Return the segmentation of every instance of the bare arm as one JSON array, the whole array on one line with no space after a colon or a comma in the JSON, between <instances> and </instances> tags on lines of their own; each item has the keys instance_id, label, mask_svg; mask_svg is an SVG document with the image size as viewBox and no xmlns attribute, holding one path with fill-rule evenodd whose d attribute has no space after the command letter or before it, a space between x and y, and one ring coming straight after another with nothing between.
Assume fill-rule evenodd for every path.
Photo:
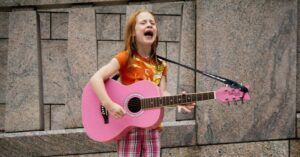
<instances>
[{"instance_id":1,"label":"bare arm","mask_svg":"<svg viewBox=\"0 0 300 157\"><path fill-rule=\"evenodd\" d=\"M110 77L114 74L117 73L120 67L119 62L118 63L117 59L113 58L110 62L101 68L91 77L90 81L93 89L96 94L104 107L116 118L122 117L123 116L125 112L120 105L118 105L112 101L108 95L106 90L105 88L104 81Z\"/></svg>"}]
</instances>

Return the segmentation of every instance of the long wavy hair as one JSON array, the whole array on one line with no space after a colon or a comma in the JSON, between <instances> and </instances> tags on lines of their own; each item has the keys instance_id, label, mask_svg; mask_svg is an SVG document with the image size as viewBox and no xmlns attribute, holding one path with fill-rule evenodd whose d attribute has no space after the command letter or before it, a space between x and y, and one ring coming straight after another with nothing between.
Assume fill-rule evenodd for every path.
<instances>
[{"instance_id":1,"label":"long wavy hair","mask_svg":"<svg viewBox=\"0 0 300 157\"><path fill-rule=\"evenodd\" d=\"M139 14L143 12L147 12L151 14L154 18L155 22L157 22L157 20L153 13L145 8L141 8L143 9L140 9L131 14L127 21L125 31L124 42L125 48L124 46L124 51L128 51L129 55L128 54L129 58L128 57L127 62L128 64L133 55L133 51L137 51L136 40L134 35L136 22L136 18ZM152 42L151 49L150 58L158 64L162 63L157 59L156 52L158 44L158 38L159 40L158 33L157 33L156 38L153 43ZM158 28L157 31L158 32Z\"/></svg>"}]
</instances>

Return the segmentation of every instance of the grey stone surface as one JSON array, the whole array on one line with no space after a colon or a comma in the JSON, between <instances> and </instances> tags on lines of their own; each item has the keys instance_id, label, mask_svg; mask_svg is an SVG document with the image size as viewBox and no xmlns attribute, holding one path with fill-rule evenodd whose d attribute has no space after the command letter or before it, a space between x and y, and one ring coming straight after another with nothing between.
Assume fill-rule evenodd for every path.
<instances>
[{"instance_id":1,"label":"grey stone surface","mask_svg":"<svg viewBox=\"0 0 300 157\"><path fill-rule=\"evenodd\" d=\"M297 123L297 138L300 138L300 113L297 113L297 121L296 119Z\"/></svg>"},{"instance_id":2,"label":"grey stone surface","mask_svg":"<svg viewBox=\"0 0 300 157\"><path fill-rule=\"evenodd\" d=\"M300 140L291 140L290 143L290 157L299 157L300 155Z\"/></svg>"},{"instance_id":3,"label":"grey stone surface","mask_svg":"<svg viewBox=\"0 0 300 157\"><path fill-rule=\"evenodd\" d=\"M97 31L97 40L120 40L121 23L121 19L120 15L112 14L96 14L97 26L96 25Z\"/></svg>"},{"instance_id":4,"label":"grey stone surface","mask_svg":"<svg viewBox=\"0 0 300 157\"><path fill-rule=\"evenodd\" d=\"M181 15L182 11L182 4L184 3L180 2L163 2L161 3L153 3L152 6L153 10L151 11L155 14L159 14L176 15Z\"/></svg>"},{"instance_id":5,"label":"grey stone surface","mask_svg":"<svg viewBox=\"0 0 300 157\"><path fill-rule=\"evenodd\" d=\"M95 12L98 13L109 13L118 14L116 13L122 14L126 14L126 5L105 5L103 6L99 6L95 7Z\"/></svg>"},{"instance_id":6,"label":"grey stone surface","mask_svg":"<svg viewBox=\"0 0 300 157\"><path fill-rule=\"evenodd\" d=\"M42 118L43 106L41 100L42 93L41 88L41 75L39 71L41 71L40 59L38 47L37 14L35 11L17 11L10 13L9 24L9 37L7 73L8 75L7 79L6 106L5 131L10 132L30 130L39 130L43 128L43 116Z\"/></svg>"},{"instance_id":7,"label":"grey stone surface","mask_svg":"<svg viewBox=\"0 0 300 157\"><path fill-rule=\"evenodd\" d=\"M164 57L168 56L167 55L167 43L165 42L158 42L157 51L156 49L157 53L156 51L157 55Z\"/></svg>"},{"instance_id":8,"label":"grey stone surface","mask_svg":"<svg viewBox=\"0 0 300 157\"><path fill-rule=\"evenodd\" d=\"M65 106L63 105L51 105L51 130L56 130L63 129L65 128L64 124L65 114Z\"/></svg>"},{"instance_id":9,"label":"grey stone surface","mask_svg":"<svg viewBox=\"0 0 300 157\"><path fill-rule=\"evenodd\" d=\"M5 117L5 104L0 104L0 132L4 131L4 127Z\"/></svg>"},{"instance_id":10,"label":"grey stone surface","mask_svg":"<svg viewBox=\"0 0 300 157\"><path fill-rule=\"evenodd\" d=\"M124 33L126 26L126 15L121 15L121 40L124 40L124 36L125 32Z\"/></svg>"},{"instance_id":11,"label":"grey stone surface","mask_svg":"<svg viewBox=\"0 0 300 157\"><path fill-rule=\"evenodd\" d=\"M8 40L6 39L0 39L0 103L5 103L6 101L6 90L7 74L7 65L8 49Z\"/></svg>"},{"instance_id":12,"label":"grey stone surface","mask_svg":"<svg viewBox=\"0 0 300 157\"><path fill-rule=\"evenodd\" d=\"M68 40L67 63L67 86L65 111L66 113L66 128L80 127L82 126L81 119L81 98L82 90L92 75L96 72L97 68L97 49L95 15L95 10L92 8L75 8L69 11Z\"/></svg>"},{"instance_id":13,"label":"grey stone surface","mask_svg":"<svg viewBox=\"0 0 300 157\"><path fill-rule=\"evenodd\" d=\"M222 156L227 157L259 157L257 156L266 157L270 157L268 156L277 157L285 157L289 156L289 154L288 141L274 141L270 142L256 142L250 143L234 144L218 145L198 146L190 147L170 148L162 149L162 156L165 157L218 157Z\"/></svg>"},{"instance_id":14,"label":"grey stone surface","mask_svg":"<svg viewBox=\"0 0 300 157\"><path fill-rule=\"evenodd\" d=\"M164 107L164 115L163 122L169 122L177 120L176 119L176 107Z\"/></svg>"},{"instance_id":15,"label":"grey stone surface","mask_svg":"<svg viewBox=\"0 0 300 157\"><path fill-rule=\"evenodd\" d=\"M176 65L172 63L167 63L168 70L167 75L167 88L170 94L173 95L179 94L178 93L178 75L179 67ZM180 44L178 43L168 42L167 45L167 58L174 61L179 62L180 52Z\"/></svg>"},{"instance_id":16,"label":"grey stone surface","mask_svg":"<svg viewBox=\"0 0 300 157\"><path fill-rule=\"evenodd\" d=\"M251 101L242 105L233 105L229 107L212 101L203 102L197 108L197 114L196 118L198 126L198 144L218 143L244 141L252 141L268 139L278 139L295 138L296 84L296 30L297 20L296 15L297 5L296 1L271 1L263 2L258 0L249 2L243 1L237 2L229 1L217 1L197 0L197 68L203 70L209 71L237 81L250 84L250 89ZM197 91L216 90L221 84L199 75L197 75Z\"/></svg>"},{"instance_id":17,"label":"grey stone surface","mask_svg":"<svg viewBox=\"0 0 300 157\"><path fill-rule=\"evenodd\" d=\"M105 64L109 63L109 62L118 52L122 51L124 47L123 45L124 45L122 41L98 41L98 69L105 65Z\"/></svg>"},{"instance_id":18,"label":"grey stone surface","mask_svg":"<svg viewBox=\"0 0 300 157\"><path fill-rule=\"evenodd\" d=\"M41 39L50 39L50 13L39 13L40 23L40 27Z\"/></svg>"},{"instance_id":19,"label":"grey stone surface","mask_svg":"<svg viewBox=\"0 0 300 157\"><path fill-rule=\"evenodd\" d=\"M9 12L0 12L0 38L8 38L8 33L9 17Z\"/></svg>"},{"instance_id":20,"label":"grey stone surface","mask_svg":"<svg viewBox=\"0 0 300 157\"><path fill-rule=\"evenodd\" d=\"M51 38L54 39L68 39L68 13L51 13Z\"/></svg>"},{"instance_id":21,"label":"grey stone surface","mask_svg":"<svg viewBox=\"0 0 300 157\"><path fill-rule=\"evenodd\" d=\"M44 106L44 114L43 112L44 118L44 130L50 130L51 121L50 123L51 119L51 105L47 105L49 104L45 105Z\"/></svg>"},{"instance_id":22,"label":"grey stone surface","mask_svg":"<svg viewBox=\"0 0 300 157\"><path fill-rule=\"evenodd\" d=\"M57 40L42 40L41 42L42 54L43 76L44 99L44 103L49 104L64 104L65 102L65 95L67 87L66 88L67 78L67 41Z\"/></svg>"},{"instance_id":23,"label":"grey stone surface","mask_svg":"<svg viewBox=\"0 0 300 157\"><path fill-rule=\"evenodd\" d=\"M162 148L167 147L189 146L195 145L196 143L196 125L194 120L190 120L192 121L183 121L169 122L165 122L161 125L163 126L161 137L161 146Z\"/></svg>"},{"instance_id":24,"label":"grey stone surface","mask_svg":"<svg viewBox=\"0 0 300 157\"><path fill-rule=\"evenodd\" d=\"M150 5L150 4L146 2L146 3L143 4L139 3L141 4L136 4L132 3L128 5L127 4L126 11L126 21L129 21L127 20L131 14L138 10L142 9L146 9L152 11L152 5Z\"/></svg>"},{"instance_id":25,"label":"grey stone surface","mask_svg":"<svg viewBox=\"0 0 300 157\"><path fill-rule=\"evenodd\" d=\"M90 140L84 132L83 129L67 129L65 130L37 131L17 133L8 133L0 134L0 151L2 156L17 156L21 154L25 156L46 156L61 155L84 154L88 154L106 152L111 152L116 151L116 147L114 143L104 144ZM163 128L161 138L161 144L162 148L170 147L183 146L191 146L195 145L196 141L195 126L195 121L182 121L180 122L163 122Z\"/></svg>"},{"instance_id":26,"label":"grey stone surface","mask_svg":"<svg viewBox=\"0 0 300 157\"><path fill-rule=\"evenodd\" d=\"M156 16L157 20L157 24L159 36L159 41L179 41L180 39L180 33L181 17L179 16L167 16L160 15Z\"/></svg>"},{"instance_id":27,"label":"grey stone surface","mask_svg":"<svg viewBox=\"0 0 300 157\"><path fill-rule=\"evenodd\" d=\"M195 2L190 1L188 2L183 3L183 7L181 32L180 49L180 63L186 65L190 67L195 68L195 62L196 58L195 54L195 31L196 33L195 26ZM183 67L179 67L179 75L178 79L179 84L178 89L179 92L185 91L188 93L194 93L195 91L195 76L194 71L187 69ZM180 112L181 113L177 113L177 120L182 120L193 119L195 118L194 113Z\"/></svg>"},{"instance_id":28,"label":"grey stone surface","mask_svg":"<svg viewBox=\"0 0 300 157\"><path fill-rule=\"evenodd\" d=\"M104 144L90 140L87 136L83 131L83 129L70 129L68 130L42 131L16 133L0 134L0 148L1 156L8 156L13 157L22 155L23 156L46 156L76 154L82 154L95 153L116 151L115 144Z\"/></svg>"},{"instance_id":29,"label":"grey stone surface","mask_svg":"<svg viewBox=\"0 0 300 157\"><path fill-rule=\"evenodd\" d=\"M66 5L79 4L102 3L113 3L120 2L124 3L129 1L127 0L43 0L39 1L35 0L25 0L27 1L21 0L7 0L5 1L1 1L0 3L0 7L9 7L16 6L14 7L25 6L41 6L58 5Z\"/></svg>"},{"instance_id":30,"label":"grey stone surface","mask_svg":"<svg viewBox=\"0 0 300 157\"><path fill-rule=\"evenodd\" d=\"M61 156L57 156L60 157L116 157L117 155L117 153L115 152L111 152L113 153L104 153L90 154L77 155L73 155Z\"/></svg>"},{"instance_id":31,"label":"grey stone surface","mask_svg":"<svg viewBox=\"0 0 300 157\"><path fill-rule=\"evenodd\" d=\"M299 93L300 89L300 53L297 53L297 69L296 80L297 78L296 83L297 81L296 85L297 87L296 86L297 90L296 88L297 93L296 100L296 111L299 112L300 112L300 91ZM298 50L299 52L299 49Z\"/></svg>"}]
</instances>

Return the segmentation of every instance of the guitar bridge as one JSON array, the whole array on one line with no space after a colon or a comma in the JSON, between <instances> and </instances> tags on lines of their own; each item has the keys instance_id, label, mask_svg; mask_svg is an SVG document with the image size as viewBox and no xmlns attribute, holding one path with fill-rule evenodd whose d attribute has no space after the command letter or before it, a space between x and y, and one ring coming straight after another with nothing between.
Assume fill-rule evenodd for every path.
<instances>
[{"instance_id":1,"label":"guitar bridge","mask_svg":"<svg viewBox=\"0 0 300 157\"><path fill-rule=\"evenodd\" d=\"M104 120L104 124L108 124L109 122L109 114L106 108L101 105L101 109L99 110L101 110L101 114L102 114Z\"/></svg>"}]
</instances>

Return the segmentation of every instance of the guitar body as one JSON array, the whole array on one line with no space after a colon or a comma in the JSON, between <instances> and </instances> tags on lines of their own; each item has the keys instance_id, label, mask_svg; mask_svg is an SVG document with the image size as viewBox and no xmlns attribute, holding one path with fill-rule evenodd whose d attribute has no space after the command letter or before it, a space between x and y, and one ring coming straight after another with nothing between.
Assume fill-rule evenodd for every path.
<instances>
[{"instance_id":1,"label":"guitar body","mask_svg":"<svg viewBox=\"0 0 300 157\"><path fill-rule=\"evenodd\" d=\"M162 107L158 108L147 109L133 110L128 106L128 102L133 100L135 98L143 98L160 97L162 94L158 86L149 81L144 80L140 81L128 86L126 86L112 79L108 79L105 83L105 87L108 94L111 99L116 103L122 106L126 110L126 114L121 118L117 119L108 114L108 123L106 123L101 113L101 103L96 95L93 90L90 82L86 85L83 91L82 98L82 120L85 131L90 138L96 141L105 142L109 142L120 139L123 135L127 133L130 129L134 127L147 128L156 128L162 121L164 112Z\"/></svg>"}]
</instances>

